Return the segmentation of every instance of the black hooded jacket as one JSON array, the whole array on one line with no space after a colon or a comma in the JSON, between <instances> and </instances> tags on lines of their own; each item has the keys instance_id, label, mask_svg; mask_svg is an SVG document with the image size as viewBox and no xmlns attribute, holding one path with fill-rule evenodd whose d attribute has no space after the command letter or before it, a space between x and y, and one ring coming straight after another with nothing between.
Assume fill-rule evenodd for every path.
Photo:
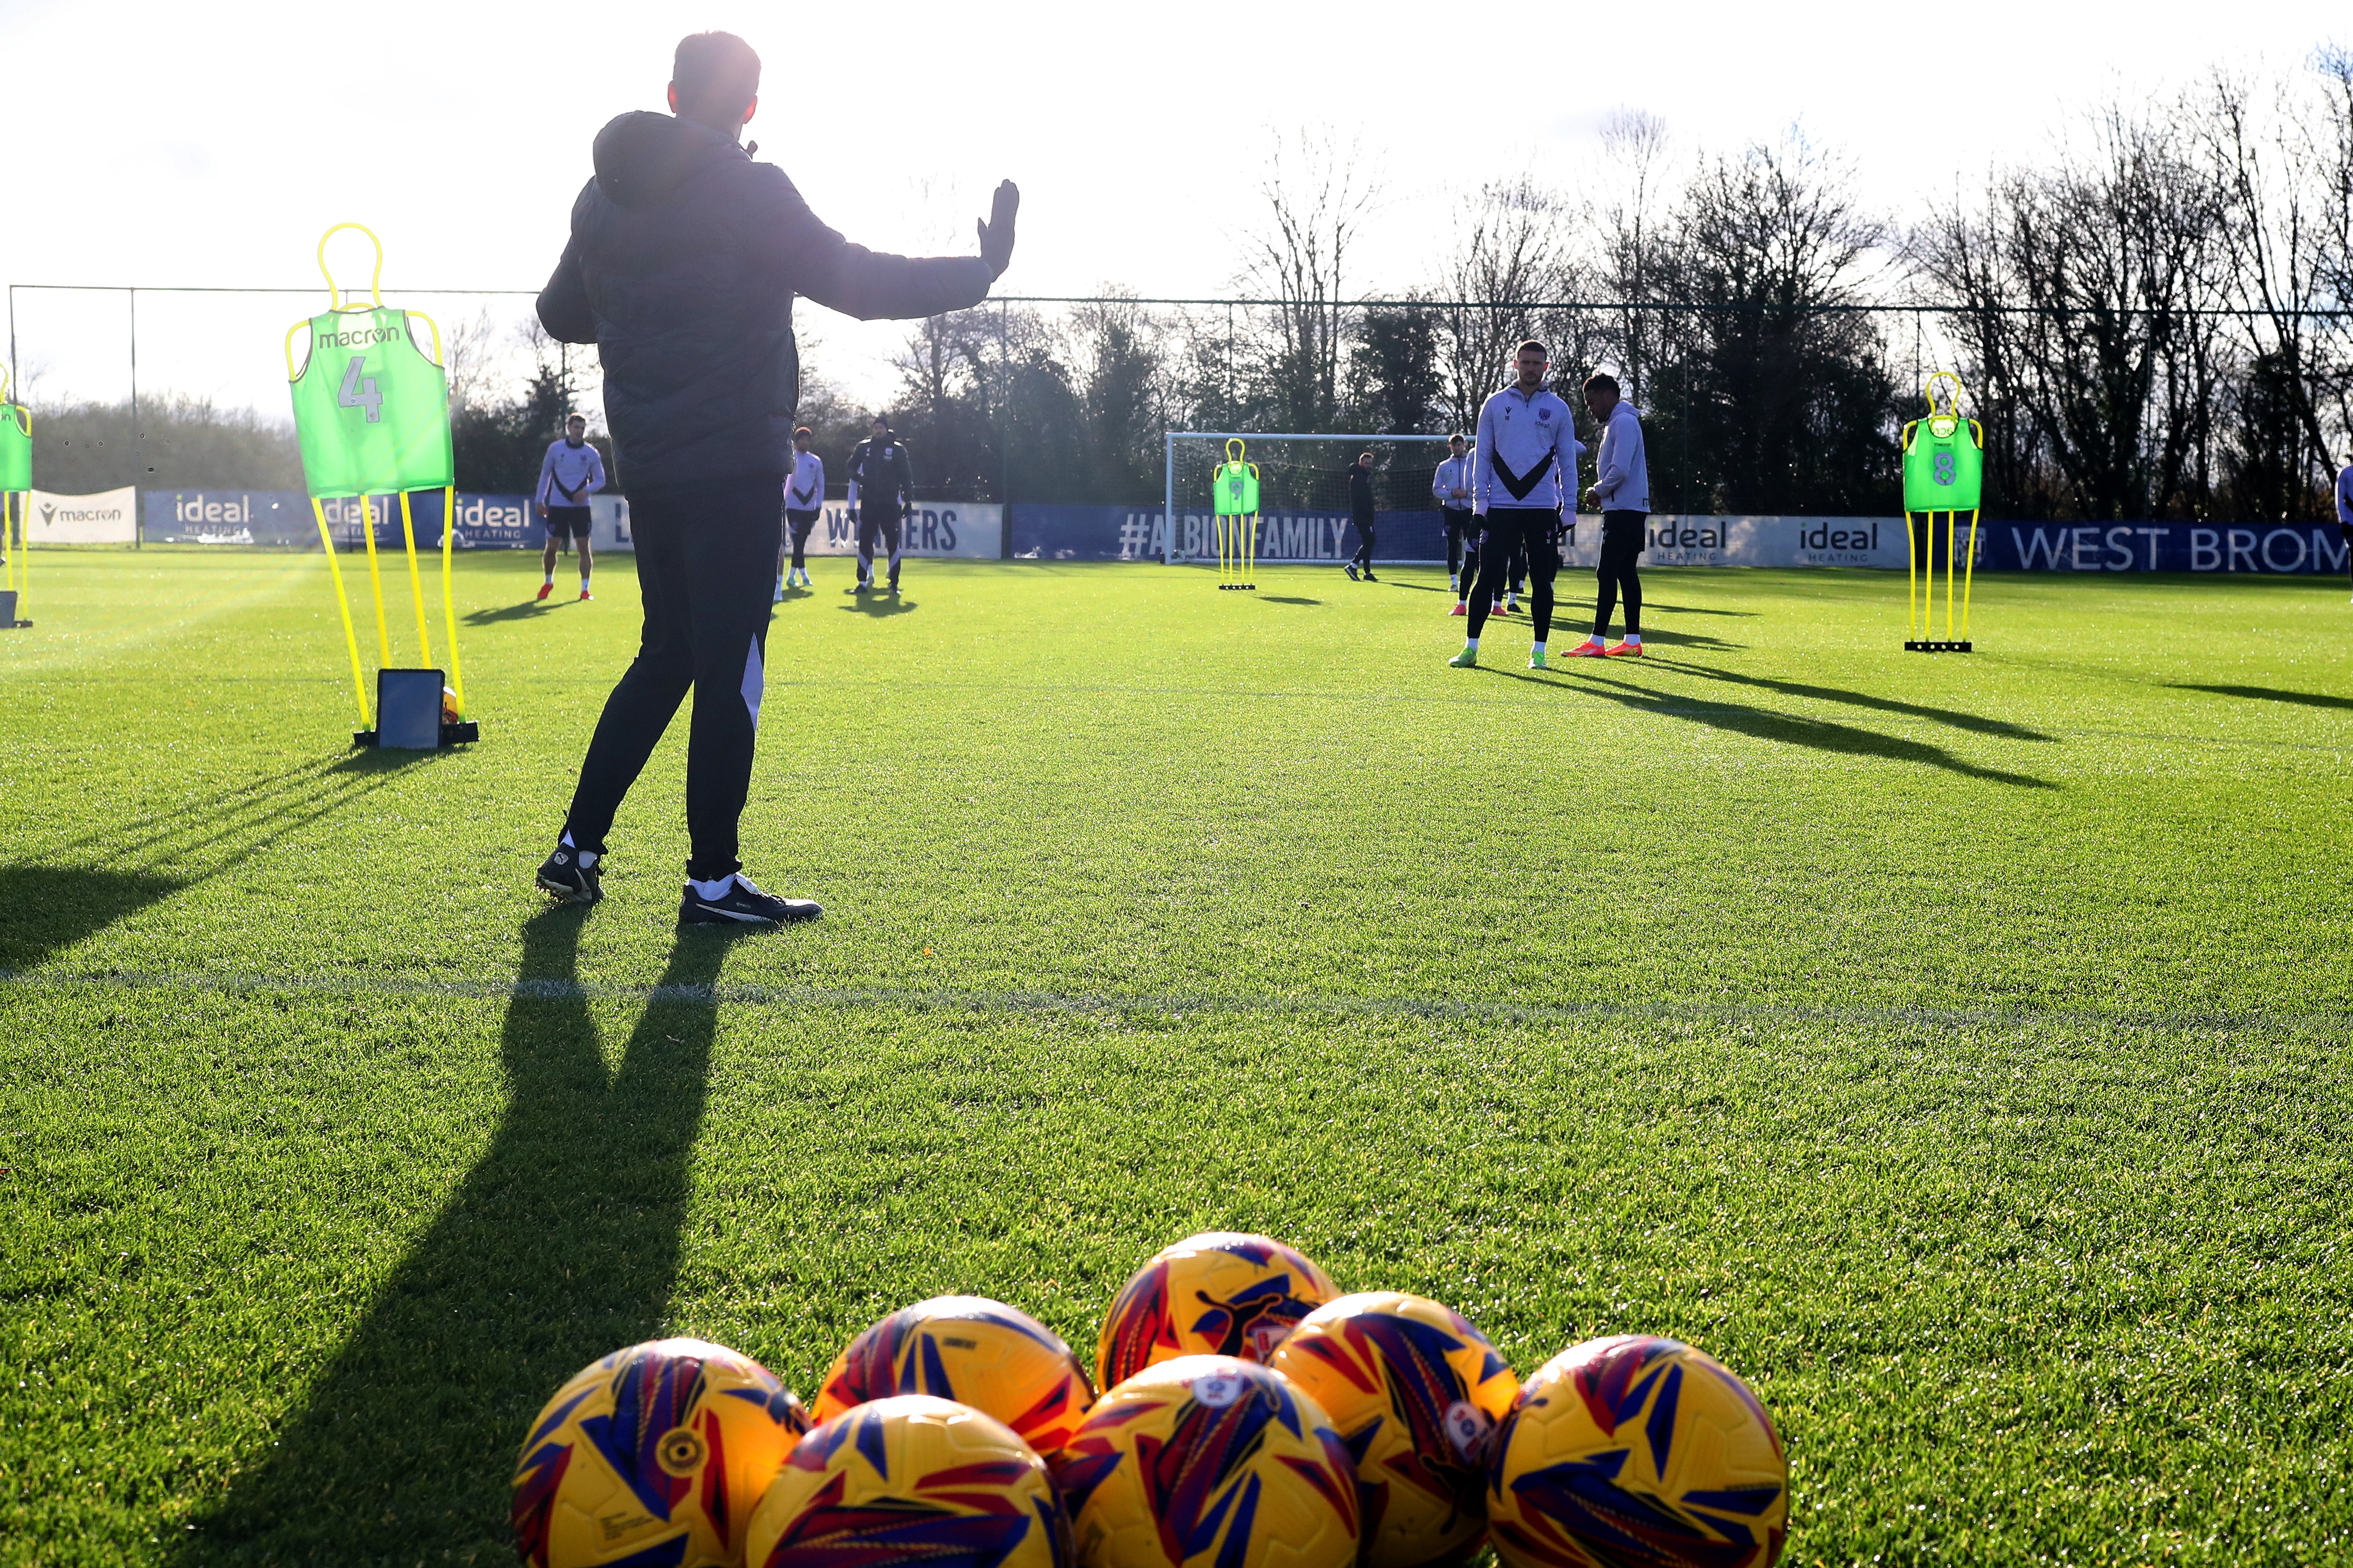
<instances>
[{"instance_id":1,"label":"black hooded jacket","mask_svg":"<svg viewBox=\"0 0 2353 1568\"><path fill-rule=\"evenodd\" d=\"M749 474L787 475L800 377L790 317L796 293L861 320L925 317L977 304L994 281L987 262L976 258L912 258L867 251L822 224L777 167L754 162L733 138L691 121L638 110L613 119L595 139L595 171L573 206L570 240L537 304L541 323L560 342L598 344L617 477L625 491L659 490Z\"/></svg>"}]
</instances>

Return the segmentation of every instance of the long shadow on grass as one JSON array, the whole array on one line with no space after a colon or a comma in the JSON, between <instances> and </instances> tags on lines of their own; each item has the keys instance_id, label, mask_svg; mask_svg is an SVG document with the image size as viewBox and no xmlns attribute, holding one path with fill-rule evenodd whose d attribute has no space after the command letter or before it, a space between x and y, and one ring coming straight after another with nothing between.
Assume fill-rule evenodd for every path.
<instances>
[{"instance_id":1,"label":"long shadow on grass","mask_svg":"<svg viewBox=\"0 0 2353 1568\"><path fill-rule=\"evenodd\" d=\"M533 618L552 612L556 606L549 601L532 599L507 605L471 612L461 617L466 624L478 626L521 619Z\"/></svg>"},{"instance_id":2,"label":"long shadow on grass","mask_svg":"<svg viewBox=\"0 0 2353 1568\"><path fill-rule=\"evenodd\" d=\"M2274 701L2325 709L2353 710L2353 698L2291 690L2239 685L2210 685L2191 683L2169 683L2170 689L2201 692L2241 699Z\"/></svg>"},{"instance_id":3,"label":"long shadow on grass","mask_svg":"<svg viewBox=\"0 0 2353 1568\"><path fill-rule=\"evenodd\" d=\"M1633 710L1727 730L1778 743L1798 745L1831 752L1865 755L1938 768L1963 775L2024 788L2054 789L2059 786L2040 778L1973 764L1937 746L1838 723L1729 702L1691 707L1682 699L1590 673L1553 679L1498 669L1493 673L1619 703Z\"/></svg>"},{"instance_id":4,"label":"long shadow on grass","mask_svg":"<svg viewBox=\"0 0 2353 1568\"><path fill-rule=\"evenodd\" d=\"M273 813L322 778L341 754L335 757L309 759L275 773L175 799L169 804L127 818L96 812L97 825L73 837L32 848L39 856L52 859L78 850L96 848L112 862L131 858L145 847L203 825L258 812Z\"/></svg>"},{"instance_id":5,"label":"long shadow on grass","mask_svg":"<svg viewBox=\"0 0 2353 1568\"><path fill-rule=\"evenodd\" d=\"M1705 679L1770 690L1782 695L1841 703L1922 719L1972 731L2008 738L2055 743L2056 738L2021 725L1962 711L1902 701L1862 692L1753 676L1678 661L1660 660L1662 667Z\"/></svg>"},{"instance_id":6,"label":"long shadow on grass","mask_svg":"<svg viewBox=\"0 0 2353 1568\"><path fill-rule=\"evenodd\" d=\"M1762 613L1711 607L1672 605L1647 599L1644 604L1646 611L1653 610L1665 613L1754 618Z\"/></svg>"},{"instance_id":7,"label":"long shadow on grass","mask_svg":"<svg viewBox=\"0 0 2353 1568\"><path fill-rule=\"evenodd\" d=\"M607 1075L595 1024L576 983L576 952L584 911L563 906L532 919L501 1039L511 1100L489 1148L427 1232L406 1254L265 1455L198 1523L177 1555L181 1563L499 1562L508 1552L506 1504L510 1469L529 1420L563 1380L604 1353L661 1331L673 1283L718 1008L713 992L732 931L683 931L612 1075Z\"/></svg>"},{"instance_id":8,"label":"long shadow on grass","mask_svg":"<svg viewBox=\"0 0 2353 1568\"><path fill-rule=\"evenodd\" d=\"M391 782L382 765L364 770L360 777L335 776L348 763L312 762L242 784L218 789L160 811L121 821L41 850L43 860L0 867L0 975L37 967L50 956L157 902L242 864L271 845Z\"/></svg>"},{"instance_id":9,"label":"long shadow on grass","mask_svg":"<svg viewBox=\"0 0 2353 1568\"><path fill-rule=\"evenodd\" d=\"M0 974L36 967L51 953L79 942L101 929L150 906L187 885L185 879L165 875L82 866L22 865L0 868Z\"/></svg>"}]
</instances>

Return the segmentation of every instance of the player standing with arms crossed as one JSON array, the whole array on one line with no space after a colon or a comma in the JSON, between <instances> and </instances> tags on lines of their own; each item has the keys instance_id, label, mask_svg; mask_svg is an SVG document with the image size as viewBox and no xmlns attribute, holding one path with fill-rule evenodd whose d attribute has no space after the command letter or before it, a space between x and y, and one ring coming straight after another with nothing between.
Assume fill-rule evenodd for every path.
<instances>
[{"instance_id":1,"label":"player standing with arms crossed","mask_svg":"<svg viewBox=\"0 0 2353 1568\"><path fill-rule=\"evenodd\" d=\"M779 552L779 495L791 458L799 374L791 310L798 294L860 319L918 319L976 305L1009 264L1019 192L1001 183L976 258L911 258L868 251L821 223L779 168L752 162L739 137L758 107L759 58L739 37L711 31L681 41L668 93L673 114L623 113L596 135L594 175L573 205L570 239L537 305L540 321L558 341L598 345L617 467L630 501L644 618L640 647L596 724L557 847L538 868L537 886L566 902L598 901L607 832L688 690L695 697L686 763L686 812L691 845L680 924L765 925L819 915L817 903L770 896L740 874L739 826L754 762L771 602L759 596Z\"/></svg>"},{"instance_id":2,"label":"player standing with arms crossed","mask_svg":"<svg viewBox=\"0 0 2353 1568\"><path fill-rule=\"evenodd\" d=\"M579 601L589 601L592 553L590 542L591 521L587 497L605 487L606 475L600 453L585 440L586 418L575 413L566 419L565 437L550 444L544 456L535 496L538 513L549 535L543 552L543 583L535 598L544 601L552 593L554 570L562 542L568 537L576 542L580 577Z\"/></svg>"},{"instance_id":3,"label":"player standing with arms crossed","mask_svg":"<svg viewBox=\"0 0 2353 1568\"><path fill-rule=\"evenodd\" d=\"M1546 668L1546 646L1559 554L1554 540L1563 505L1573 492L1578 449L1570 407L1545 384L1549 353L1542 342L1528 339L1514 353L1515 382L1487 398L1481 411L1473 456L1473 509L1484 527L1479 577L1469 609L1469 635L1464 649L1449 663L1457 668L1476 667L1481 632L1502 592L1509 560L1516 550L1524 555L1529 572L1534 638L1528 668Z\"/></svg>"},{"instance_id":4,"label":"player standing with arms crossed","mask_svg":"<svg viewBox=\"0 0 2353 1568\"><path fill-rule=\"evenodd\" d=\"M1449 457L1439 464L1432 480L1432 494L1440 506L1448 551L1451 586L1459 598L1451 615L1466 616L1471 576L1476 574L1477 532L1472 507L1472 462L1465 438L1459 433L1449 437Z\"/></svg>"},{"instance_id":5,"label":"player standing with arms crossed","mask_svg":"<svg viewBox=\"0 0 2353 1568\"><path fill-rule=\"evenodd\" d=\"M905 444L895 437L886 416L879 412L872 420L873 436L857 445L850 461L849 500L858 517L859 580L851 593L869 591L874 587L874 559L878 535L888 550L889 595L898 595L902 557L902 522L912 501L913 482L911 463Z\"/></svg>"},{"instance_id":6,"label":"player standing with arms crossed","mask_svg":"<svg viewBox=\"0 0 2353 1568\"><path fill-rule=\"evenodd\" d=\"M1600 431L1595 485L1587 490L1587 500L1602 516L1602 539L1598 569L1598 594L1594 630L1588 640L1571 650L1571 657L1641 656L1641 595L1637 561L1646 543L1650 504L1645 444L1637 409L1620 398L1619 382L1606 372L1596 372L1583 384L1584 399ZM1614 605L1623 592L1627 634L1618 646L1606 646L1606 637Z\"/></svg>"},{"instance_id":7,"label":"player standing with arms crossed","mask_svg":"<svg viewBox=\"0 0 2353 1568\"><path fill-rule=\"evenodd\" d=\"M794 470L786 481L784 507L790 538L790 565L787 573L779 576L773 602L782 603L786 588L795 584L806 587L811 585L805 566L806 542L821 512L825 483L822 461L813 451L813 434L807 426L799 426L793 432Z\"/></svg>"}]
</instances>

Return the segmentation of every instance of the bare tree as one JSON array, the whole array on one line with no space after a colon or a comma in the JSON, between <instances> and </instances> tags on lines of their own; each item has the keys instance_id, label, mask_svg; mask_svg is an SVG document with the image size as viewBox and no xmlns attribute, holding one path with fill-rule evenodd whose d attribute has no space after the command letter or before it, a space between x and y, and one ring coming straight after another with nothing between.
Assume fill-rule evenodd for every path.
<instances>
[{"instance_id":1,"label":"bare tree","mask_svg":"<svg viewBox=\"0 0 2353 1568\"><path fill-rule=\"evenodd\" d=\"M2214 405L2228 358L2213 315L2223 265L2221 191L2192 157L2169 108L2142 116L2113 103L2092 117L2086 148L2063 144L2052 166L1997 174L1981 215L1941 209L1915 238L1912 254L1924 277L1967 304L1952 330L1978 351L1994 392L2031 430L2038 467L2018 479L2032 486L2047 464L2063 510L2088 520L2116 521L2203 511L2210 491Z\"/></svg>"},{"instance_id":2,"label":"bare tree","mask_svg":"<svg viewBox=\"0 0 2353 1568\"><path fill-rule=\"evenodd\" d=\"M1262 226L1244 237L1243 281L1271 301L1271 338L1257 346L1255 371L1270 412L1289 429L1326 430L1339 412L1347 269L1353 247L1380 196L1380 180L1366 168L1359 143L1338 146L1318 132L1275 139L1261 191L1267 204Z\"/></svg>"},{"instance_id":3,"label":"bare tree","mask_svg":"<svg viewBox=\"0 0 2353 1568\"><path fill-rule=\"evenodd\" d=\"M1444 364L1444 402L1459 428L1470 430L1486 396L1504 383L1514 346L1537 332L1536 304L1557 295L1567 257L1568 209L1561 195L1525 174L1484 185L1467 217L1459 221L1451 251L1443 262L1435 291L1448 302L1436 310Z\"/></svg>"},{"instance_id":4,"label":"bare tree","mask_svg":"<svg viewBox=\"0 0 2353 1568\"><path fill-rule=\"evenodd\" d=\"M1164 324L1145 308L1121 297L1125 291L1107 283L1101 290L1112 301L1081 306L1066 320L1060 343L1061 358L1073 368L1086 432L1090 469L1100 495L1123 499L1149 496L1163 460L1162 434L1168 427L1172 395Z\"/></svg>"},{"instance_id":5,"label":"bare tree","mask_svg":"<svg viewBox=\"0 0 2353 1568\"><path fill-rule=\"evenodd\" d=\"M2222 293L2245 314L2233 320L2245 368L2236 396L2232 460L2233 498L2242 510L2270 519L2313 514L2335 475L2322 411L2346 398L2346 323L2321 311L2344 297L2330 285L2331 174L2345 175L2346 146L2328 121L2327 92L2315 106L2288 81L2263 94L2242 76L2218 72L2207 84L2198 137L2218 190ZM2353 61L2339 59L2339 85L2353 86Z\"/></svg>"},{"instance_id":6,"label":"bare tree","mask_svg":"<svg viewBox=\"0 0 2353 1568\"><path fill-rule=\"evenodd\" d=\"M1603 292L1630 306L1612 325L1626 396L1639 404L1647 400L1647 374L1656 353L1658 335L1655 314L1639 308L1649 302L1664 269L1663 183L1670 146L1665 121L1642 110L1624 110L1613 115L1602 130L1602 166L1611 188L1589 220L1597 254L1596 279Z\"/></svg>"},{"instance_id":7,"label":"bare tree","mask_svg":"<svg viewBox=\"0 0 2353 1568\"><path fill-rule=\"evenodd\" d=\"M2314 223L2315 268L2328 299L2340 311L2353 307L2353 50L2332 47L2316 51L2312 63L2317 84L2311 96L2307 125L2314 152L2309 164L2317 188ZM2333 353L2338 372L2331 396L2338 457L2353 462L2353 320L2340 315L2333 320Z\"/></svg>"},{"instance_id":8,"label":"bare tree","mask_svg":"<svg viewBox=\"0 0 2353 1568\"><path fill-rule=\"evenodd\" d=\"M444 344L444 364L452 409L470 409L487 400L494 393L492 344L497 337L488 306L480 308L471 317L453 317Z\"/></svg>"},{"instance_id":9,"label":"bare tree","mask_svg":"<svg viewBox=\"0 0 2353 1568\"><path fill-rule=\"evenodd\" d=\"M1675 344L1672 364L1652 376L1662 464L1679 489L1733 510L1867 510L1882 504L1893 474L1893 384L1873 307L1886 264L1889 228L1859 204L1852 166L1793 130L1779 142L1707 161L1688 187L1657 252L1662 285L1694 307L1661 321Z\"/></svg>"}]
</instances>

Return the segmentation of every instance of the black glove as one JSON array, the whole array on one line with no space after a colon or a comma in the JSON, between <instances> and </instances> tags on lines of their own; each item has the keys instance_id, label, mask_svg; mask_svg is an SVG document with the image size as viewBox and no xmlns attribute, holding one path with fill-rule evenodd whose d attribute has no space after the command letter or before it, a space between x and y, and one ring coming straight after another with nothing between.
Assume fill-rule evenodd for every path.
<instances>
[{"instance_id":1,"label":"black glove","mask_svg":"<svg viewBox=\"0 0 2353 1568\"><path fill-rule=\"evenodd\" d=\"M1000 277L1008 267L1015 241L1015 222L1019 202L1019 191L1013 182L1006 179L996 188L990 218L976 225L982 258L991 267L993 275Z\"/></svg>"}]
</instances>

